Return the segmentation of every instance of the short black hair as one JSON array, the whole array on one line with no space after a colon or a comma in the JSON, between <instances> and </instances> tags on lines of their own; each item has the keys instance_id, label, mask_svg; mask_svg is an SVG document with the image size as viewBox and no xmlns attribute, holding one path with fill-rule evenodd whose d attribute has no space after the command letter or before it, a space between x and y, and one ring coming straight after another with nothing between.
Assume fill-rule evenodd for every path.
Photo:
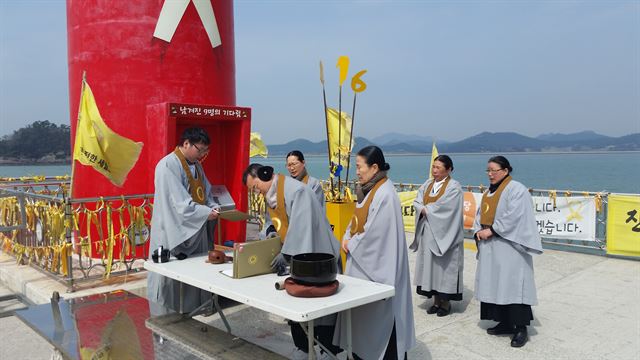
<instances>
[{"instance_id":1,"label":"short black hair","mask_svg":"<svg viewBox=\"0 0 640 360\"><path fill-rule=\"evenodd\" d=\"M298 150L293 150L287 154L285 159L286 159L290 156L295 156L299 159L297 160L304 162L305 160L304 156L302 152Z\"/></svg>"},{"instance_id":2,"label":"short black hair","mask_svg":"<svg viewBox=\"0 0 640 360\"><path fill-rule=\"evenodd\" d=\"M454 169L453 163L451 158L447 155L438 155L435 159L434 157L434 161L438 161L442 162L447 170L449 170L453 171Z\"/></svg>"},{"instance_id":3,"label":"short black hair","mask_svg":"<svg viewBox=\"0 0 640 360\"><path fill-rule=\"evenodd\" d=\"M361 149L357 154L358 156L362 156L365 160L368 166L372 166L373 164L377 164L379 169L382 171L386 171L390 169L390 165L386 162L382 150L376 146L372 145Z\"/></svg>"},{"instance_id":4,"label":"short black hair","mask_svg":"<svg viewBox=\"0 0 640 360\"><path fill-rule=\"evenodd\" d=\"M210 145L210 139L208 135L204 129L197 127L191 127L184 130L181 136L180 144L184 144L184 140L188 140L190 144L196 144L201 143L206 145Z\"/></svg>"},{"instance_id":5,"label":"short black hair","mask_svg":"<svg viewBox=\"0 0 640 360\"><path fill-rule=\"evenodd\" d=\"M242 180L244 185L246 186L248 176L252 176L253 178L257 178L258 176L258 169L262 168L264 166L262 165L257 163L253 163L248 166L243 173Z\"/></svg>"},{"instance_id":6,"label":"short black hair","mask_svg":"<svg viewBox=\"0 0 640 360\"><path fill-rule=\"evenodd\" d=\"M503 156L498 155L498 156L491 157L488 162L492 162L498 164L501 168L510 170L509 171L509 173L513 172L513 169L510 164L507 158Z\"/></svg>"}]
</instances>

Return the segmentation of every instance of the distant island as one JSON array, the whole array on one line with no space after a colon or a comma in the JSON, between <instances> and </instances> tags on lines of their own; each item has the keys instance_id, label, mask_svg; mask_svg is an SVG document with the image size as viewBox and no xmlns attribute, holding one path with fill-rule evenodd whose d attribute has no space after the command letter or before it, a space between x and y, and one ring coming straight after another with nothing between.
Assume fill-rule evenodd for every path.
<instances>
[{"instance_id":1,"label":"distant island","mask_svg":"<svg viewBox=\"0 0 640 360\"><path fill-rule=\"evenodd\" d=\"M511 132L484 132L456 142L436 141L436 145L440 153L483 153L516 152L573 152L596 151L640 151L640 132L620 137L611 137L598 134L592 131L584 131L570 134L544 134L534 138ZM355 137L355 149L359 149L369 145L378 145L388 154L410 154L431 153L433 141L432 137L391 133L370 140L362 137ZM290 151L295 149L310 155L327 153L327 141L314 142L304 139L297 139L285 144L267 145L270 155L285 155Z\"/></svg>"},{"instance_id":2,"label":"distant island","mask_svg":"<svg viewBox=\"0 0 640 360\"><path fill-rule=\"evenodd\" d=\"M450 142L437 140L436 144L440 153L496 153L519 152L574 152L597 151L640 151L640 132L620 137L611 137L598 134L592 131L583 131L570 134L549 133L540 135L534 138L511 132L484 132L456 142ZM70 129L68 125L57 125L45 120L33 123L0 138L0 165L53 164L69 164L71 160ZM355 150L371 145L379 145L387 154L423 154L431 152L433 137L426 136L389 133L374 138L370 140L362 137L355 137ZM314 142L304 139L297 139L284 144L267 145L269 155L280 156L285 155L292 150L300 150L306 155L323 155L327 153L327 141Z\"/></svg>"},{"instance_id":3,"label":"distant island","mask_svg":"<svg viewBox=\"0 0 640 360\"><path fill-rule=\"evenodd\" d=\"M3 136L0 140L0 165L46 164L71 164L70 131L69 125L59 125L46 121L37 121L23 128L16 130L13 134Z\"/></svg>"}]
</instances>

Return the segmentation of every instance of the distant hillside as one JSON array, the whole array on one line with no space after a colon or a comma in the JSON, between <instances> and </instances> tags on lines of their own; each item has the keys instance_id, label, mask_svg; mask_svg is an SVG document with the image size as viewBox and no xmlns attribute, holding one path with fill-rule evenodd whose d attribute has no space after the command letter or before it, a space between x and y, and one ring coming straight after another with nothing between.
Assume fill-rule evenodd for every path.
<instances>
[{"instance_id":1,"label":"distant hillside","mask_svg":"<svg viewBox=\"0 0 640 360\"><path fill-rule=\"evenodd\" d=\"M443 141L436 143L440 152L456 153L497 152L529 152L552 151L640 151L640 132L620 137L610 137L598 134L590 130L572 134L544 134L534 138L511 132L484 132L456 142L448 143ZM431 151L432 141L426 141L422 136L392 133L385 136L376 137L377 141L372 141L358 136L355 140L355 151L369 145L374 144L380 146L386 153L427 153ZM268 146L270 155L284 155L292 150L299 150L306 154L327 154L327 141L314 143L304 139L298 139L286 144Z\"/></svg>"},{"instance_id":2,"label":"distant hillside","mask_svg":"<svg viewBox=\"0 0 640 360\"><path fill-rule=\"evenodd\" d=\"M447 144L443 146L439 146L439 150L455 153L456 152L492 152L496 151L511 152L517 152L538 151L546 145L544 141L528 137L512 132L503 132L497 133L483 132L483 133L467 138L455 143Z\"/></svg>"},{"instance_id":3,"label":"distant hillside","mask_svg":"<svg viewBox=\"0 0 640 360\"><path fill-rule=\"evenodd\" d=\"M269 155L285 155L291 151L298 150L302 152L306 155L310 155L327 154L327 141L325 140L315 143L305 139L297 139L284 144L274 145L267 145ZM354 140L355 144L355 148L362 148L372 144L367 138L357 137Z\"/></svg>"},{"instance_id":4,"label":"distant hillside","mask_svg":"<svg viewBox=\"0 0 640 360\"><path fill-rule=\"evenodd\" d=\"M596 140L609 139L613 139L610 137L598 134L593 131L583 131L577 133L567 134L553 133L543 134L536 137L536 139L545 141L562 143L573 142L591 141Z\"/></svg>"}]
</instances>

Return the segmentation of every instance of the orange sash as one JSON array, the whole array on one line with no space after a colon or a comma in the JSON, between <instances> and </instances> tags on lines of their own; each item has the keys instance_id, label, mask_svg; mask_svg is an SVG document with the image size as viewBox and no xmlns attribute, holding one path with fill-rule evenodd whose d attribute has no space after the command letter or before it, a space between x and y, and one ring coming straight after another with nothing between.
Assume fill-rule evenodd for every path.
<instances>
[{"instance_id":1,"label":"orange sash","mask_svg":"<svg viewBox=\"0 0 640 360\"><path fill-rule=\"evenodd\" d=\"M284 243L285 239L288 229L288 216L286 212L286 208L284 194L285 176L281 174L278 174L277 192L276 199L276 209L271 209L268 205L267 207L273 224L277 232L281 239L281 242Z\"/></svg>"},{"instance_id":2,"label":"orange sash","mask_svg":"<svg viewBox=\"0 0 640 360\"><path fill-rule=\"evenodd\" d=\"M177 146L174 153L179 159L186 174L189 184L189 191L194 201L200 204L206 204L205 192L205 188L204 184L203 177L198 166L196 164L195 168L197 176L197 180L193 177L183 153L182 153Z\"/></svg>"},{"instance_id":3,"label":"orange sash","mask_svg":"<svg viewBox=\"0 0 640 360\"><path fill-rule=\"evenodd\" d=\"M499 186L495 193L489 197L489 189L483 194L481 205L480 224L488 227L493 225L496 211L499 200L502 192L507 185L511 180L511 176L507 176L502 182Z\"/></svg>"},{"instance_id":4,"label":"orange sash","mask_svg":"<svg viewBox=\"0 0 640 360\"><path fill-rule=\"evenodd\" d=\"M451 177L449 176L448 176L439 191L436 195L432 197L430 196L435 180L430 183L425 191L423 199L423 204L426 205L430 203L436 202L445 192L447 186Z\"/></svg>"},{"instance_id":5,"label":"orange sash","mask_svg":"<svg viewBox=\"0 0 640 360\"><path fill-rule=\"evenodd\" d=\"M387 181L386 177L379 181L371 190L369 194L367 199L362 207L356 207L351 222L351 227L350 231L352 236L364 232L364 226L367 220L369 208L377 190L379 189L379 187Z\"/></svg>"}]
</instances>

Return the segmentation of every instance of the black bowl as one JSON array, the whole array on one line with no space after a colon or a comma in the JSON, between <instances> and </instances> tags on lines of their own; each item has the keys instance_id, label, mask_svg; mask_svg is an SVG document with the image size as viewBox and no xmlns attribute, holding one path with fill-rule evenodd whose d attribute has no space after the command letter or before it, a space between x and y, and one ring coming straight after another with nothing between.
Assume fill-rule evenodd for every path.
<instances>
[{"instance_id":1,"label":"black bowl","mask_svg":"<svg viewBox=\"0 0 640 360\"><path fill-rule=\"evenodd\" d=\"M291 262L291 276L294 281L300 284L305 285L319 286L329 284L335 281L337 272L337 262L335 256L332 254L318 253L304 253L304 254L293 255Z\"/></svg>"}]
</instances>

